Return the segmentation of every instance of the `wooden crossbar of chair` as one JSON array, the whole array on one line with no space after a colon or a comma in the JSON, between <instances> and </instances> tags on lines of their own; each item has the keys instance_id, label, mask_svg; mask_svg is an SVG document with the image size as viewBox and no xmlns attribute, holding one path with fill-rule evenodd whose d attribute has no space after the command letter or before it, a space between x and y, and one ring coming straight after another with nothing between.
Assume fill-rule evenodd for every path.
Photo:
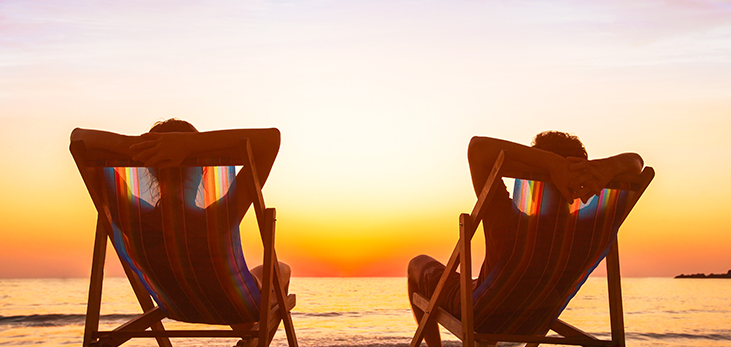
<instances>
[{"instance_id":1,"label":"wooden crossbar of chair","mask_svg":"<svg viewBox=\"0 0 731 347\"><path fill-rule=\"evenodd\" d=\"M475 331L473 309L471 266L471 240L486 211L488 205L496 191L496 183L504 177L509 178L550 181L549 177L545 171L537 170L530 172L510 172L501 169L507 153L501 151L497 158L474 207L470 214L461 214L459 221L460 236L431 298L426 298L418 293L413 293L412 303L424 312L409 347L419 347L424 337L426 327L437 322L461 340L464 346L493 346L500 342L523 342L530 346L537 346L541 343L590 346L625 346L625 340L618 247L616 239L611 245L606 257L609 309L611 329L611 340L599 339L559 319L549 327L560 337L499 334L483 334ZM653 178L655 170L646 166L640 175L623 174L616 177L608 184L607 188L630 190L630 194L625 205L625 210L618 221L623 222ZM444 287L450 274L456 271L459 266L462 319L455 317L440 306L444 299Z\"/></svg>"}]
</instances>

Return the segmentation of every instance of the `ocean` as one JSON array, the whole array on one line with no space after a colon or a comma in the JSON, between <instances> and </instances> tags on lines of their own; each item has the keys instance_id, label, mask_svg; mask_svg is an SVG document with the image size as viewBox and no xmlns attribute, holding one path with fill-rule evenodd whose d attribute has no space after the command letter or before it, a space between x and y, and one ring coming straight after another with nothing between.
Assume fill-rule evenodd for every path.
<instances>
[{"instance_id":1,"label":"ocean","mask_svg":"<svg viewBox=\"0 0 731 347\"><path fill-rule=\"evenodd\" d=\"M416 326L410 312L407 298L405 278L295 278L291 282L290 292L297 294L297 305L293 312L293 318L300 346L375 346L384 347L407 346ZM623 278L625 321L628 346L731 346L731 279L718 279ZM0 345L55 346L80 345L82 339L88 279L1 279L0 284ZM591 277L560 317L584 330L604 337L608 336L609 328L605 277ZM101 324L103 329L110 329L140 312L129 286L124 278L106 278L105 283ZM174 346L233 346L236 339L172 339ZM135 339L124 346L156 346L153 339ZM279 329L272 346L287 346L284 332ZM445 332L443 338L446 346L460 346L457 339ZM166 328L183 328L185 324L165 321Z\"/></svg>"}]
</instances>

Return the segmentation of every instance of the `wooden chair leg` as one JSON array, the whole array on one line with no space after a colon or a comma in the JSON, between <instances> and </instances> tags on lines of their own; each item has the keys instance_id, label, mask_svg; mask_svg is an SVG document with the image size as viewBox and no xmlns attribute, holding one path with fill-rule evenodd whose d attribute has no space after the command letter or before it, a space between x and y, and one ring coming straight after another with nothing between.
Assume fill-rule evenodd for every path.
<instances>
[{"instance_id":1,"label":"wooden chair leg","mask_svg":"<svg viewBox=\"0 0 731 347\"><path fill-rule=\"evenodd\" d=\"M471 245L469 233L471 229L471 225L470 216L465 213L460 215L460 237L459 241L460 253L460 291L461 301L463 344L469 346L476 344L475 340L472 292L471 253Z\"/></svg>"},{"instance_id":2,"label":"wooden chair leg","mask_svg":"<svg viewBox=\"0 0 731 347\"><path fill-rule=\"evenodd\" d=\"M264 255L263 274L262 282L268 284L263 287L261 301L268 302L271 294L271 289L274 289L274 293L278 307L278 319L275 326L268 327L263 331L269 331L266 342L260 340L259 346L267 346L272 340L281 320L284 325L289 347L298 347L298 343L296 337L290 311L287 307L287 297L284 288L282 287L280 279L282 275L274 246L274 242L276 222L276 211L273 207L265 210L264 224L266 229L262 236L265 247ZM264 315L260 315L260 321L269 321L268 317ZM260 336L266 334L260 330Z\"/></svg>"},{"instance_id":3,"label":"wooden chair leg","mask_svg":"<svg viewBox=\"0 0 731 347\"><path fill-rule=\"evenodd\" d=\"M98 327L100 315L100 311L103 283L104 269L107 241L107 236L98 218L95 237L91 272L87 306L85 326L82 346L89 346L97 337Z\"/></svg>"},{"instance_id":4,"label":"wooden chair leg","mask_svg":"<svg viewBox=\"0 0 731 347\"><path fill-rule=\"evenodd\" d=\"M259 224L264 228L260 230L264 249L263 253L262 276L262 287L260 301L259 332L258 343L258 347L265 347L269 345L269 330L272 328L269 326L270 300L271 292L276 281L278 280L275 275L278 264L274 264L274 222L276 215L275 209L265 209L263 223Z\"/></svg>"},{"instance_id":5,"label":"wooden chair leg","mask_svg":"<svg viewBox=\"0 0 731 347\"><path fill-rule=\"evenodd\" d=\"M616 240L611 246L606 258L607 273L610 319L612 340L618 347L625 347L625 337L622 300L621 285L621 277L619 264L618 243Z\"/></svg>"},{"instance_id":6,"label":"wooden chair leg","mask_svg":"<svg viewBox=\"0 0 731 347\"><path fill-rule=\"evenodd\" d=\"M265 215L265 223L270 229L269 236L270 240L267 241L271 248L272 279L271 284L273 285L275 298L279 308L279 315L284 326L288 342L288 346L293 347L298 347L298 343L296 337L294 328L290 312L287 307L287 296L283 287L282 286L281 276L282 276L276 251L274 247L274 238L276 227L276 209L272 208L267 208ZM273 339L273 334L270 339Z\"/></svg>"},{"instance_id":7,"label":"wooden chair leg","mask_svg":"<svg viewBox=\"0 0 731 347\"><path fill-rule=\"evenodd\" d=\"M104 270L108 234L98 218L94 247L90 285L84 336L83 341L83 346L88 346L95 342L97 336L100 313L101 299L103 286ZM128 266L120 259L121 262L135 294L144 312L148 312L155 309L155 306L142 284ZM159 347L172 347L170 340L166 337L156 337ZM150 327L154 330L164 331L164 327L159 319Z\"/></svg>"},{"instance_id":8,"label":"wooden chair leg","mask_svg":"<svg viewBox=\"0 0 731 347\"><path fill-rule=\"evenodd\" d=\"M277 300L279 307L279 311L287 338L289 347L298 347L298 344L292 320L291 313L287 307L287 297L283 287L282 289L280 278L281 276L279 266L274 266L274 276L273 283ZM276 256L276 252L274 252L274 262L278 264L278 260Z\"/></svg>"}]
</instances>

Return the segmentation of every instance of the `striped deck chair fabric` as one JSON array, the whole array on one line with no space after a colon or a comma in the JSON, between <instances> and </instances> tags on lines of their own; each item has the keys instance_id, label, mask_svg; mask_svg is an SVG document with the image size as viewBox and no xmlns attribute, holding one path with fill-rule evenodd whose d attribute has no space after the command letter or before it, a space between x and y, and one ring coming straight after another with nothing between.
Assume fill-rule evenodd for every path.
<instances>
[{"instance_id":1,"label":"striped deck chair fabric","mask_svg":"<svg viewBox=\"0 0 731 347\"><path fill-rule=\"evenodd\" d=\"M507 237L507 250L503 250L503 255L489 271L486 278L473 292L474 324L476 332L487 333L537 335L545 334L591 273L606 255L611 244L615 241L627 198L627 190L605 189L584 204L579 199L570 204L563 198L553 184L530 180L516 179L513 195L514 232Z\"/></svg>"},{"instance_id":2,"label":"striped deck chair fabric","mask_svg":"<svg viewBox=\"0 0 731 347\"><path fill-rule=\"evenodd\" d=\"M186 322L216 324L234 324L258 321L259 317L260 294L244 260L239 232L239 221L236 213L235 166L204 166L162 170L140 167L97 167L103 177L103 196L108 206L112 224L113 242L120 257L139 278L150 295L169 318ZM161 181L168 182L161 187L157 175L163 176Z\"/></svg>"},{"instance_id":3,"label":"striped deck chair fabric","mask_svg":"<svg viewBox=\"0 0 731 347\"><path fill-rule=\"evenodd\" d=\"M296 302L296 295L288 293L281 283L282 275L274 246L277 209L265 206L256 168L255 153L249 138L241 138L238 143L213 151L187 156L178 166L170 168L150 168L126 155L86 146L83 140L71 140L70 149L97 212L97 219L83 341L83 346L118 346L132 339L155 338L159 347L172 347L171 338L236 338L244 340L258 339L258 347L268 347L282 322L289 347L299 346L290 313ZM99 330L107 245L111 241L142 311L112 330ZM244 259L239 230L240 219L252 206L257 222L263 251L261 283L251 275ZM191 325L179 330L165 328L162 321L169 318L176 321L229 326L221 329ZM248 202L238 203L239 196Z\"/></svg>"},{"instance_id":4,"label":"striped deck chair fabric","mask_svg":"<svg viewBox=\"0 0 731 347\"><path fill-rule=\"evenodd\" d=\"M428 298L417 292L412 295L412 303L424 312L409 347L419 347L430 325L438 323L462 340L464 346L496 346L498 342L523 342L532 347L542 343L566 345L599 346L625 346L625 341L617 235L619 228L654 177L654 169L646 166L640 174L625 174L615 177L600 193L584 203L579 200L569 203L562 196L544 171L510 172L501 170L506 155L504 151L499 154L471 212L460 214L460 236L434 292ZM557 318L594 269L606 257L611 340L600 339ZM481 272L479 285L473 291L471 241L478 226L484 222L489 231L486 235L486 260ZM451 281L457 270L459 279L460 313L449 312L442 304L447 300L447 282ZM502 178L515 178L513 196L510 200ZM550 329L559 336L545 336Z\"/></svg>"}]
</instances>

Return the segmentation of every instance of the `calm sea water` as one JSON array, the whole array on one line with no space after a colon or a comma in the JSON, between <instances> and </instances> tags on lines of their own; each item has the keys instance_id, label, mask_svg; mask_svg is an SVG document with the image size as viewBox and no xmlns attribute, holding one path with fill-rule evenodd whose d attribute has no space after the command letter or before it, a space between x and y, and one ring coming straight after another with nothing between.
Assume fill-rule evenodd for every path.
<instances>
[{"instance_id":1,"label":"calm sea water","mask_svg":"<svg viewBox=\"0 0 731 347\"><path fill-rule=\"evenodd\" d=\"M298 304L292 314L300 346L406 346L416 327L408 306L404 278L292 278L291 291L298 295ZM711 279L627 278L623 279L626 328L629 346L731 346L731 280ZM0 345L64 346L81 344L88 281L84 279L8 279L0 281ZM604 278L590 278L563 314L562 318L587 331L608 337L609 326L606 303L606 287ZM106 279L102 309L102 329L109 329L138 313L139 309L125 279ZM236 339L215 339L207 340L173 339L175 346L232 346ZM125 345L131 346L154 346L154 340L136 339ZM281 328L274 341L273 346L286 346L286 339ZM445 332L443 339L451 341L448 346L458 346L454 337ZM182 323L166 322L167 328L183 328Z\"/></svg>"}]
</instances>

